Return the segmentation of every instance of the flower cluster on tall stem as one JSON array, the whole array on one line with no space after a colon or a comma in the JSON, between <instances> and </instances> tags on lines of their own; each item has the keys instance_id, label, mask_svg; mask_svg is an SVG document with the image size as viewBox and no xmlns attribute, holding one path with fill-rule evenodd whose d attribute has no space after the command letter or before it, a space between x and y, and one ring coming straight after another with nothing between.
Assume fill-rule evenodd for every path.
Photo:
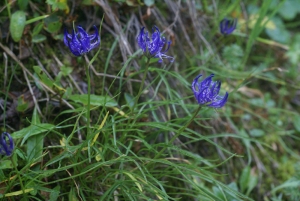
<instances>
[{"instance_id":1,"label":"flower cluster on tall stem","mask_svg":"<svg viewBox=\"0 0 300 201\"><path fill-rule=\"evenodd\" d=\"M0 154L4 155L9 156L13 153L14 147L14 143L12 138L10 134L6 132L4 132L1 134L0 141ZM8 142L7 140L8 138Z\"/></svg>"},{"instance_id":2,"label":"flower cluster on tall stem","mask_svg":"<svg viewBox=\"0 0 300 201\"><path fill-rule=\"evenodd\" d=\"M145 56L149 58L159 58L159 62L160 64L163 60L165 58L172 62L174 61L174 58L165 54L169 49L170 47L171 41L167 41L165 37L160 36L160 31L156 25L152 29L152 35L150 39L148 32L146 31L145 33L145 27L142 27L139 34L137 38L137 42L139 46L142 50Z\"/></svg>"},{"instance_id":3,"label":"flower cluster on tall stem","mask_svg":"<svg viewBox=\"0 0 300 201\"><path fill-rule=\"evenodd\" d=\"M192 83L192 89L194 93L194 95L198 103L198 104L214 108L219 108L223 107L226 103L228 98L228 93L226 92L224 96L220 96L219 93L221 85L221 81L211 81L214 76L214 74L212 74L200 82L199 83L199 79L202 75L201 74L196 77Z\"/></svg>"},{"instance_id":4,"label":"flower cluster on tall stem","mask_svg":"<svg viewBox=\"0 0 300 201\"><path fill-rule=\"evenodd\" d=\"M100 38L97 27L94 25L93 27L95 31L94 34L87 34L87 33L81 26L77 26L77 31L76 33L74 29L72 32L72 34L69 34L67 30L65 28L64 35L64 43L70 50L75 56L80 56L87 53L98 46L99 46L100 42Z\"/></svg>"}]
</instances>

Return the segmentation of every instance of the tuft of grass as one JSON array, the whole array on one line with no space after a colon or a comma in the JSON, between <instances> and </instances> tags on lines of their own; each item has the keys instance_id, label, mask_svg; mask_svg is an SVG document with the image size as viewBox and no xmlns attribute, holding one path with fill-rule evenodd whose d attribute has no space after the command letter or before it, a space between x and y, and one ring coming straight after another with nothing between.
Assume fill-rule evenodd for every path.
<instances>
[{"instance_id":1,"label":"tuft of grass","mask_svg":"<svg viewBox=\"0 0 300 201\"><path fill-rule=\"evenodd\" d=\"M299 40L297 35L289 39L277 39L296 33L297 2L291 0L281 1L275 5L273 1L182 1L104 1L97 0L77 2L59 1L18 1L14 3L6 1L0 12L1 30L0 47L3 51L0 64L1 71L0 115L1 131L11 132L15 143L15 149L12 157L0 156L0 198L10 200L183 200L299 200L299 118L298 52ZM63 26L72 26L73 23L83 25L87 30L94 25L101 27L101 47L82 57L74 58L62 44ZM201 73L205 75L212 73L222 82L221 92L229 91L229 100L224 108L216 110L199 106L194 98L190 85L195 76ZM164 36L173 42L169 52L176 60L172 63L157 64L157 59L147 59L137 47L136 38L141 27L151 28L154 24L160 27ZM16 42L12 40L9 23L22 23L10 19L16 12L26 14L26 22L12 26L25 28ZM219 22L225 17L237 18L238 25L232 35L222 36L219 32ZM286 14L286 9L291 15Z\"/></svg>"}]
</instances>

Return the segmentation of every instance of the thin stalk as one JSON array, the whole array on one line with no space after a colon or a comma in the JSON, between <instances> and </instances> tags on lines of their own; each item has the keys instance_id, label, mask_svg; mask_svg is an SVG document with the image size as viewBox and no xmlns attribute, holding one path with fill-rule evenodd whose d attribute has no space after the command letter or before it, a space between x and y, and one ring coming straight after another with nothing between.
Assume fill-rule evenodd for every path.
<instances>
[{"instance_id":1,"label":"thin stalk","mask_svg":"<svg viewBox=\"0 0 300 201\"><path fill-rule=\"evenodd\" d=\"M90 77L89 68L89 64L87 64L85 65L86 71L86 73L88 85L88 93L87 108L86 119L87 117L87 139L89 139L90 133L90 100L91 88Z\"/></svg>"},{"instance_id":2,"label":"thin stalk","mask_svg":"<svg viewBox=\"0 0 300 201\"><path fill-rule=\"evenodd\" d=\"M201 106L200 104L199 106L196 111L195 111L193 115L187 123L179 129L175 135L170 139L169 144L172 144L175 140L176 139L179 137L182 132L183 131L187 128L197 115L202 107ZM159 158L162 153L167 149L167 146L166 146L153 158L155 159Z\"/></svg>"},{"instance_id":3,"label":"thin stalk","mask_svg":"<svg viewBox=\"0 0 300 201\"><path fill-rule=\"evenodd\" d=\"M27 197L27 195L26 195L24 186L22 182L22 179L21 178L18 170L15 163L14 164L14 159L13 161L12 156L10 156L11 161L14 168L16 172L18 178L20 182L20 184L23 194L23 196Z\"/></svg>"},{"instance_id":4,"label":"thin stalk","mask_svg":"<svg viewBox=\"0 0 300 201\"><path fill-rule=\"evenodd\" d=\"M141 95L143 88L147 75L150 62L150 58L147 58L147 60L144 73L140 87L136 98L135 99L135 100L134 104L132 108L132 113L133 113L136 106Z\"/></svg>"}]
</instances>

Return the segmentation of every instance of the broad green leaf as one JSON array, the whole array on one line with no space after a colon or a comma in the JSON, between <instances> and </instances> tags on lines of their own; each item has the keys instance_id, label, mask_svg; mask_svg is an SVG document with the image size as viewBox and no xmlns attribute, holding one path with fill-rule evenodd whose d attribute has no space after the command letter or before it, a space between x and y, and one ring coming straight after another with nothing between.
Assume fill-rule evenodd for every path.
<instances>
[{"instance_id":1,"label":"broad green leaf","mask_svg":"<svg viewBox=\"0 0 300 201\"><path fill-rule=\"evenodd\" d=\"M13 168L12 161L10 160L1 160L0 165L0 170L5 169L12 169Z\"/></svg>"},{"instance_id":2,"label":"broad green leaf","mask_svg":"<svg viewBox=\"0 0 300 201\"><path fill-rule=\"evenodd\" d=\"M282 6L280 7L278 11L281 16L286 20L291 20L295 18L298 12L299 14L300 12L300 2L296 0L285 0Z\"/></svg>"},{"instance_id":3,"label":"broad green leaf","mask_svg":"<svg viewBox=\"0 0 300 201\"><path fill-rule=\"evenodd\" d=\"M44 19L45 28L48 32L53 33L54 33L58 32L61 28L62 24L61 20L57 15L53 14L54 15L51 15Z\"/></svg>"},{"instance_id":4,"label":"broad green leaf","mask_svg":"<svg viewBox=\"0 0 300 201\"><path fill-rule=\"evenodd\" d=\"M283 43L285 44L289 42L291 37L289 32L286 29L284 24L281 19L282 18L277 17L273 17L271 21L275 25L274 27L270 27L266 26L266 33L274 40L278 42Z\"/></svg>"},{"instance_id":5,"label":"broad green leaf","mask_svg":"<svg viewBox=\"0 0 300 201\"><path fill-rule=\"evenodd\" d=\"M43 27L43 22L41 22L37 24L34 28L32 34L34 36L39 34Z\"/></svg>"},{"instance_id":6,"label":"broad green leaf","mask_svg":"<svg viewBox=\"0 0 300 201\"><path fill-rule=\"evenodd\" d=\"M12 14L10 24L10 32L12 37L15 42L17 42L21 39L24 29L26 20L26 16L25 12L21 11L16 11L16 12Z\"/></svg>"},{"instance_id":7,"label":"broad green leaf","mask_svg":"<svg viewBox=\"0 0 300 201\"><path fill-rule=\"evenodd\" d=\"M43 133L39 133L41 134L38 134L28 137L27 144L27 160L30 161L35 158L39 158L42 156L43 146L43 141L44 137ZM40 120L38 115L36 107L35 106L32 117L31 126L37 125L40 124Z\"/></svg>"},{"instance_id":8,"label":"broad green leaf","mask_svg":"<svg viewBox=\"0 0 300 201\"><path fill-rule=\"evenodd\" d=\"M246 193L247 197L257 184L258 183L258 179L257 175L254 175L254 173L250 172L250 174L248 182L248 188Z\"/></svg>"},{"instance_id":9,"label":"broad green leaf","mask_svg":"<svg viewBox=\"0 0 300 201\"><path fill-rule=\"evenodd\" d=\"M132 108L134 104L134 98L131 94L127 93L125 93L125 96L124 94L126 102L129 107Z\"/></svg>"},{"instance_id":10,"label":"broad green leaf","mask_svg":"<svg viewBox=\"0 0 300 201\"><path fill-rule=\"evenodd\" d=\"M154 0L144 0L145 5L149 7L153 6L155 2Z\"/></svg>"},{"instance_id":11,"label":"broad green leaf","mask_svg":"<svg viewBox=\"0 0 300 201\"><path fill-rule=\"evenodd\" d=\"M66 76L70 75L72 73L73 69L74 68L63 66L61 66L60 69L63 75Z\"/></svg>"},{"instance_id":12,"label":"broad green leaf","mask_svg":"<svg viewBox=\"0 0 300 201\"><path fill-rule=\"evenodd\" d=\"M245 191L248 187L248 183L250 175L250 172L251 170L249 166L246 166L242 171L242 173L239 180L239 184L241 189L241 192L245 192Z\"/></svg>"},{"instance_id":13,"label":"broad green leaf","mask_svg":"<svg viewBox=\"0 0 300 201\"><path fill-rule=\"evenodd\" d=\"M40 123L42 124L35 125L31 125L28 127L22 129L13 133L12 134L13 139L18 139L23 138L21 145L22 146L24 142L28 139L28 137L32 136L45 132L47 132L55 128L55 126L51 124L45 123Z\"/></svg>"},{"instance_id":14,"label":"broad green leaf","mask_svg":"<svg viewBox=\"0 0 300 201\"><path fill-rule=\"evenodd\" d=\"M32 42L35 43L39 43L45 41L47 39L46 36L45 36L41 34L36 34L38 35L34 35L32 38Z\"/></svg>"},{"instance_id":15,"label":"broad green leaf","mask_svg":"<svg viewBox=\"0 0 300 201\"><path fill-rule=\"evenodd\" d=\"M40 66L33 66L35 72L44 84L46 85L50 88L54 87L53 86L53 82L55 81L53 81L49 78L47 76L43 70L42 70Z\"/></svg>"},{"instance_id":16,"label":"broad green leaf","mask_svg":"<svg viewBox=\"0 0 300 201\"><path fill-rule=\"evenodd\" d=\"M24 10L22 11L26 10L27 6L29 2L29 0L18 0L18 4L21 10Z\"/></svg>"},{"instance_id":17,"label":"broad green leaf","mask_svg":"<svg viewBox=\"0 0 300 201\"><path fill-rule=\"evenodd\" d=\"M300 116L298 115L299 116L294 116L293 119L293 123L295 128L299 133L300 131Z\"/></svg>"},{"instance_id":18,"label":"broad green leaf","mask_svg":"<svg viewBox=\"0 0 300 201\"><path fill-rule=\"evenodd\" d=\"M94 0L82 0L81 4L89 6L93 4L94 2Z\"/></svg>"},{"instance_id":19,"label":"broad green leaf","mask_svg":"<svg viewBox=\"0 0 300 201\"><path fill-rule=\"evenodd\" d=\"M18 101L17 110L19 112L24 112L28 109L28 105L30 105L25 101L24 96L24 95L19 96L21 97L18 97L17 103Z\"/></svg>"},{"instance_id":20,"label":"broad green leaf","mask_svg":"<svg viewBox=\"0 0 300 201\"><path fill-rule=\"evenodd\" d=\"M51 190L50 197L49 201L56 201L58 199L60 192L60 186L56 186L55 188Z\"/></svg>"},{"instance_id":21,"label":"broad green leaf","mask_svg":"<svg viewBox=\"0 0 300 201\"><path fill-rule=\"evenodd\" d=\"M73 188L72 187L68 195L68 197L69 199L67 200L72 201L80 201L77 199L76 190Z\"/></svg>"},{"instance_id":22,"label":"broad green leaf","mask_svg":"<svg viewBox=\"0 0 300 201\"><path fill-rule=\"evenodd\" d=\"M99 106L116 107L118 104L113 99L108 96L103 96L91 94L90 97L90 104L94 106ZM69 99L75 101L73 102L78 102L83 104L86 105L88 104L88 95L86 94L80 94L82 95L75 94L70 96Z\"/></svg>"},{"instance_id":23,"label":"broad green leaf","mask_svg":"<svg viewBox=\"0 0 300 201\"><path fill-rule=\"evenodd\" d=\"M261 137L265 135L265 134L264 130L258 129L253 129L249 131L250 135L253 137Z\"/></svg>"}]
</instances>

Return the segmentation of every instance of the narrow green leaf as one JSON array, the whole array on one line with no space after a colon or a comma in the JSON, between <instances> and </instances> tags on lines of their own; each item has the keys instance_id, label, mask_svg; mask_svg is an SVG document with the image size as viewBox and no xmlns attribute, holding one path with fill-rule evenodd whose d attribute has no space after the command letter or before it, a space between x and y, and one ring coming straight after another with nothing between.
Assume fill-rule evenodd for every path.
<instances>
[{"instance_id":1,"label":"narrow green leaf","mask_svg":"<svg viewBox=\"0 0 300 201\"><path fill-rule=\"evenodd\" d=\"M239 184L241 189L241 192L245 192L245 190L246 190L248 186L248 182L250 174L250 170L251 170L249 166L246 166L243 170L239 180Z\"/></svg>"},{"instance_id":2,"label":"narrow green leaf","mask_svg":"<svg viewBox=\"0 0 300 201\"><path fill-rule=\"evenodd\" d=\"M95 106L99 106L116 107L118 105L116 101L115 101L111 98L108 96L103 96L91 94L90 97L90 104ZM82 94L80 95L77 94L69 96L69 99L75 101L73 102L78 102L83 104L86 105L87 105L88 101L88 95L86 94Z\"/></svg>"}]
</instances>

